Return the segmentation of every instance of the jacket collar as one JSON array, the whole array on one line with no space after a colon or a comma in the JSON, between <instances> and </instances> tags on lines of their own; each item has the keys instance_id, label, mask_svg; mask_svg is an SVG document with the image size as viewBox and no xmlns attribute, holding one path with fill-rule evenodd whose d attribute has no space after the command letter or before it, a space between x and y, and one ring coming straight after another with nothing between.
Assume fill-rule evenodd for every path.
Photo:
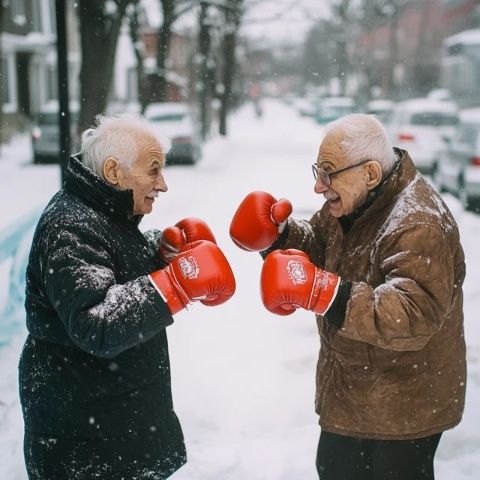
<instances>
[{"instance_id":1,"label":"jacket collar","mask_svg":"<svg viewBox=\"0 0 480 480\"><path fill-rule=\"evenodd\" d=\"M356 210L350 214L337 219L346 234L352 227L356 220L374 215L386 208L393 198L405 188L415 177L417 173L416 169L407 151L399 149L395 147L394 150L398 159L389 173L378 187L374 189L364 203Z\"/></svg>"},{"instance_id":2,"label":"jacket collar","mask_svg":"<svg viewBox=\"0 0 480 480\"><path fill-rule=\"evenodd\" d=\"M73 194L95 210L100 211L111 217L130 222L138 225L143 216L133 214L133 209L134 203L132 190L120 190L113 187L98 176L81 162L81 155L77 154L70 157L65 176L63 188L65 191Z\"/></svg>"}]
</instances>

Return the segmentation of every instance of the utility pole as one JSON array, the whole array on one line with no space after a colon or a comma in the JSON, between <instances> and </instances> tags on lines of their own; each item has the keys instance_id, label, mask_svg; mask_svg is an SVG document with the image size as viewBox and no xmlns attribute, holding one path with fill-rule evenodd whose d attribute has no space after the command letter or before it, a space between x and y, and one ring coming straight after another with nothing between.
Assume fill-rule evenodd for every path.
<instances>
[{"instance_id":1,"label":"utility pole","mask_svg":"<svg viewBox=\"0 0 480 480\"><path fill-rule=\"evenodd\" d=\"M69 106L68 67L68 52L66 22L66 0L55 0L56 10L57 38L57 63L58 85L59 111L58 110L59 120L59 143L60 147L59 162L61 170L61 185L63 185L65 174L71 151L70 115Z\"/></svg>"}]
</instances>

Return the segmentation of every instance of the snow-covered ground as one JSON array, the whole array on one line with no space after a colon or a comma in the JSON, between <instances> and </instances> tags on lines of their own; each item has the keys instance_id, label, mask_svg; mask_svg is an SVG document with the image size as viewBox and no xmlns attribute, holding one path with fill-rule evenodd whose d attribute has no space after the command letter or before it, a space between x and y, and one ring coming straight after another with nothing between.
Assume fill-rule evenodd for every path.
<instances>
[{"instance_id":1,"label":"snow-covered ground","mask_svg":"<svg viewBox=\"0 0 480 480\"><path fill-rule=\"evenodd\" d=\"M182 480L306 480L317 478L314 465L319 429L314 411L314 374L319 342L313 314L301 311L285 319L269 313L262 306L259 293L260 256L237 249L228 236L229 223L237 205L248 192L258 189L289 198L294 204L294 216L307 217L323 203L322 198L314 194L310 165L314 162L323 131L311 120L298 117L292 109L273 101L266 103L264 116L258 120L248 105L231 117L229 138L212 138L205 146L203 160L194 166L169 166L165 174L170 191L157 199L153 213L144 219L142 228L165 227L186 216L199 216L210 224L236 275L238 292L228 303L215 308L195 305L177 315L174 324L168 329L172 368L174 403L184 431L190 461L171 478ZM480 309L480 255L477 251L477 239L480 233L480 216L464 212L455 198L445 197L458 222L467 259L467 277L464 290L469 367L466 409L463 424L443 436L436 459L437 480L471 480L478 477L480 466L480 415L477 407L480 396L480 327L475 315ZM27 138L20 137L0 152L0 196L1 202L0 231L44 205L58 188L59 176L57 166L34 166L29 164L30 151ZM7 346L0 348L0 479L25 480L22 452L22 421L17 392L17 363L25 333L21 328ZM0 279L0 291L7 291L3 275Z\"/></svg>"}]
</instances>

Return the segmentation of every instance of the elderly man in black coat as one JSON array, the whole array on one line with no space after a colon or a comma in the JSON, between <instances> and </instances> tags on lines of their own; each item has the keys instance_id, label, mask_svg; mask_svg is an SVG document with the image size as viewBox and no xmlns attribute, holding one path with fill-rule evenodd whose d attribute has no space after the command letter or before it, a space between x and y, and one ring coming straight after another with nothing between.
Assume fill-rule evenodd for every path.
<instances>
[{"instance_id":1,"label":"elderly man in black coat","mask_svg":"<svg viewBox=\"0 0 480 480\"><path fill-rule=\"evenodd\" d=\"M165 479L186 462L186 453L180 424L173 409L166 327L173 322L172 316L196 299L207 305L217 305L229 299L236 289L233 273L207 225L199 219L187 218L162 233L157 230L142 233L138 226L143 215L149 213L158 194L167 190L163 172L168 142L155 137L144 120L139 116L122 115L115 117L98 117L98 126L83 133L81 155L71 158L63 187L52 199L41 216L34 237L27 269L26 308L28 335L20 360L19 373L20 394L25 424L24 448L26 467L30 479L41 480L126 479Z\"/></svg>"}]
</instances>

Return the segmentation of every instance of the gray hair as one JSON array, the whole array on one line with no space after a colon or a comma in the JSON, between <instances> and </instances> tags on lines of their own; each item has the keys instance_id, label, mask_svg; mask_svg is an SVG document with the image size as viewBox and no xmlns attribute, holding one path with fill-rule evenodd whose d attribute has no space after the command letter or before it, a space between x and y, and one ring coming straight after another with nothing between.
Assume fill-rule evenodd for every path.
<instances>
[{"instance_id":1,"label":"gray hair","mask_svg":"<svg viewBox=\"0 0 480 480\"><path fill-rule=\"evenodd\" d=\"M149 136L156 138L162 147L163 153L167 153L171 146L170 140L166 137L155 134L151 129L148 121L138 114L126 113L113 116L101 115L96 116L96 126L84 131L81 137L81 152L83 164L103 179L103 163L110 156L116 158L121 165L128 170L137 158L140 150L140 142L142 137Z\"/></svg>"},{"instance_id":2,"label":"gray hair","mask_svg":"<svg viewBox=\"0 0 480 480\"><path fill-rule=\"evenodd\" d=\"M349 163L358 162L364 160L372 160L377 161L380 165L384 174L389 173L396 161L396 156L389 136L385 128L374 115L366 114L350 114L328 124L326 128L326 134L333 131L341 132L343 139L341 143L341 147Z\"/></svg>"}]
</instances>

